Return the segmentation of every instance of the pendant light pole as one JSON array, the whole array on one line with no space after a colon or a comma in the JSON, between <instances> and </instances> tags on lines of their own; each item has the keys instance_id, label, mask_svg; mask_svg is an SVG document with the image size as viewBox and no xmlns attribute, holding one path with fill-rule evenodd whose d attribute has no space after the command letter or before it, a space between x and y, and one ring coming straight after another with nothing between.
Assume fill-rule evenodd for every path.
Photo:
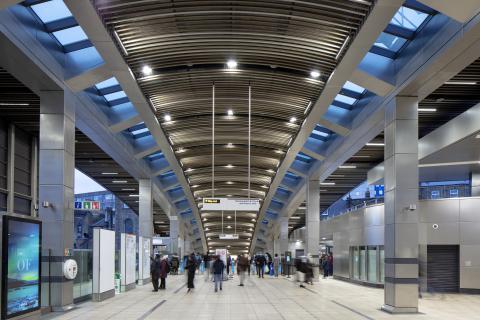
<instances>
[{"instance_id":1,"label":"pendant light pole","mask_svg":"<svg viewBox=\"0 0 480 320\"><path fill-rule=\"evenodd\" d=\"M212 199L215 195L214 187L215 185L215 181L214 183L215 175L215 171L214 166L215 168L215 160L214 156L215 152L215 85L213 82L212 89L212 191Z\"/></svg>"},{"instance_id":2,"label":"pendant light pole","mask_svg":"<svg viewBox=\"0 0 480 320\"><path fill-rule=\"evenodd\" d=\"M248 198L250 199L251 179L251 86L249 82L248 95Z\"/></svg>"}]
</instances>

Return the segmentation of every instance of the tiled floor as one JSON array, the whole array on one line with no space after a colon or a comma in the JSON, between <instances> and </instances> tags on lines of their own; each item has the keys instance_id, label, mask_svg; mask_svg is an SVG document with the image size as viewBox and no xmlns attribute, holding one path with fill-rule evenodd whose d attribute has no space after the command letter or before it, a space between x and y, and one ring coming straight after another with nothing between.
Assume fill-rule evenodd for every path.
<instances>
[{"instance_id":1,"label":"tiled floor","mask_svg":"<svg viewBox=\"0 0 480 320\"><path fill-rule=\"evenodd\" d=\"M184 276L170 276L167 280L167 290L155 293L151 291L151 286L138 287L134 290L100 303L87 302L79 305L77 309L64 314L52 314L43 318L59 320L70 319L119 319L123 320L134 319L190 320L199 319L266 319L270 320L283 319L394 319L480 319L480 296L470 295L437 295L425 297L420 300L420 315L389 315L379 310L383 300L383 290L363 287L332 279L321 279L319 283L303 289L285 278L274 279L270 278L260 279L254 276L248 277L245 287L238 287L238 278L224 283L223 291L215 293L211 282L205 282L202 275L197 275L194 291L187 294Z\"/></svg>"}]
</instances>

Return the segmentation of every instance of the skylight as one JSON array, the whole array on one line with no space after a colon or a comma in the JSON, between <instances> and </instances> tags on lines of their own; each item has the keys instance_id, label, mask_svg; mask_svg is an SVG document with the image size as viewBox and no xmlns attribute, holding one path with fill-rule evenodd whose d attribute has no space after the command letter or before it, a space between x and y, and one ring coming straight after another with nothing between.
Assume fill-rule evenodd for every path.
<instances>
[{"instance_id":1,"label":"skylight","mask_svg":"<svg viewBox=\"0 0 480 320\"><path fill-rule=\"evenodd\" d=\"M62 0L53 0L30 6L35 13L40 19L43 23L47 23L67 18L72 17L72 14L66 6Z\"/></svg>"},{"instance_id":2,"label":"skylight","mask_svg":"<svg viewBox=\"0 0 480 320\"><path fill-rule=\"evenodd\" d=\"M398 52L403 46L407 41L406 39L390 34L383 32L382 32L377 40L376 40L374 45L379 47L385 49L395 52Z\"/></svg>"},{"instance_id":3,"label":"skylight","mask_svg":"<svg viewBox=\"0 0 480 320\"><path fill-rule=\"evenodd\" d=\"M356 99L349 97L346 96L341 94L337 94L337 97L336 95L335 100L348 104L352 105L353 104L357 101Z\"/></svg>"},{"instance_id":4,"label":"skylight","mask_svg":"<svg viewBox=\"0 0 480 320\"><path fill-rule=\"evenodd\" d=\"M106 88L115 86L116 85L120 85L115 77L111 77L113 78L108 79L97 84L94 86L99 90L101 90Z\"/></svg>"},{"instance_id":5,"label":"skylight","mask_svg":"<svg viewBox=\"0 0 480 320\"><path fill-rule=\"evenodd\" d=\"M300 152L299 154L298 152L296 159L304 162L309 162L313 159L311 157L307 156L307 155Z\"/></svg>"},{"instance_id":6,"label":"skylight","mask_svg":"<svg viewBox=\"0 0 480 320\"><path fill-rule=\"evenodd\" d=\"M71 28L65 29L59 31L53 32L54 37L58 40L60 44L64 46L82 41L89 39L83 30L80 26L76 26Z\"/></svg>"},{"instance_id":7,"label":"skylight","mask_svg":"<svg viewBox=\"0 0 480 320\"><path fill-rule=\"evenodd\" d=\"M349 81L348 81L344 84L343 88L350 90L354 92L356 92L360 94L363 94L365 90L366 89L356 84Z\"/></svg>"},{"instance_id":8,"label":"skylight","mask_svg":"<svg viewBox=\"0 0 480 320\"><path fill-rule=\"evenodd\" d=\"M144 133L149 132L149 129L147 128L141 128L143 129L139 129L131 132L133 136L138 135Z\"/></svg>"},{"instance_id":9,"label":"skylight","mask_svg":"<svg viewBox=\"0 0 480 320\"><path fill-rule=\"evenodd\" d=\"M393 18L390 22L391 24L415 31L419 28L428 17L429 15L425 13L401 6Z\"/></svg>"},{"instance_id":10,"label":"skylight","mask_svg":"<svg viewBox=\"0 0 480 320\"><path fill-rule=\"evenodd\" d=\"M125 92L123 91L119 91L117 92L113 92L115 93L108 94L104 96L105 99L110 102L111 101L126 97L127 96Z\"/></svg>"},{"instance_id":11,"label":"skylight","mask_svg":"<svg viewBox=\"0 0 480 320\"><path fill-rule=\"evenodd\" d=\"M329 135L328 133L316 130L315 128L312 132L313 134L318 135L324 137L328 137Z\"/></svg>"}]
</instances>

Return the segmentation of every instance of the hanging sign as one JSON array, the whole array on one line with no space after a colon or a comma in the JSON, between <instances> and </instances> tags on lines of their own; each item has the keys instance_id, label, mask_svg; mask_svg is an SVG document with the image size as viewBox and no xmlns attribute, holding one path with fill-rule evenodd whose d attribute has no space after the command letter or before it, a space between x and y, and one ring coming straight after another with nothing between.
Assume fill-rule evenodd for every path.
<instances>
[{"instance_id":1,"label":"hanging sign","mask_svg":"<svg viewBox=\"0 0 480 320\"><path fill-rule=\"evenodd\" d=\"M237 234L220 234L219 237L220 240L235 240L239 239L239 235Z\"/></svg>"},{"instance_id":2,"label":"hanging sign","mask_svg":"<svg viewBox=\"0 0 480 320\"><path fill-rule=\"evenodd\" d=\"M94 211L100 210L100 202L98 201L75 201L75 209L78 210L96 210Z\"/></svg>"},{"instance_id":3,"label":"hanging sign","mask_svg":"<svg viewBox=\"0 0 480 320\"><path fill-rule=\"evenodd\" d=\"M260 205L259 199L238 198L234 199L230 198L203 198L203 205L202 210L217 211L259 211Z\"/></svg>"}]
</instances>

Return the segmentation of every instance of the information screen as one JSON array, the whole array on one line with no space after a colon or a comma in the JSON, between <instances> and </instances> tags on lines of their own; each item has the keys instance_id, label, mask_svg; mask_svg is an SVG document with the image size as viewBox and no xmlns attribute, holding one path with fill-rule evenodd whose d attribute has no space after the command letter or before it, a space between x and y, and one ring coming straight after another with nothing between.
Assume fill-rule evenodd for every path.
<instances>
[{"instance_id":1,"label":"information screen","mask_svg":"<svg viewBox=\"0 0 480 320\"><path fill-rule=\"evenodd\" d=\"M40 275L41 241L41 222L23 218L8 216L3 216L2 281L2 319L13 317L36 310L40 308Z\"/></svg>"}]
</instances>

